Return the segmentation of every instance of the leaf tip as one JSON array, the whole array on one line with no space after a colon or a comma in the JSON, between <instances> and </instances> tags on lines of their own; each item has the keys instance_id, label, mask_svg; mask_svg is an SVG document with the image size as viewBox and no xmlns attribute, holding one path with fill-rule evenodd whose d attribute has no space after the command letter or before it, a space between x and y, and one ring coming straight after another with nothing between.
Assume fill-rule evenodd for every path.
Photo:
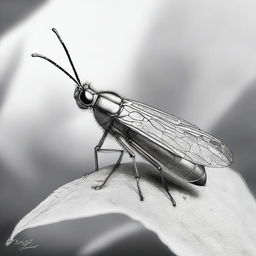
<instances>
[{"instance_id":1,"label":"leaf tip","mask_svg":"<svg viewBox=\"0 0 256 256\"><path fill-rule=\"evenodd\" d=\"M5 244L7 246L9 246L13 241L14 240L10 237L9 237Z\"/></svg>"}]
</instances>

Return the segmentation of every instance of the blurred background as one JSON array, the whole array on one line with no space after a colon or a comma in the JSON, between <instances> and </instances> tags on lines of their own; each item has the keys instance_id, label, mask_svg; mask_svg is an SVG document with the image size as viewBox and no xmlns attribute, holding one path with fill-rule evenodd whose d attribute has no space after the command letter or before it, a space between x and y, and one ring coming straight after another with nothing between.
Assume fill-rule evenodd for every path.
<instances>
[{"instance_id":1,"label":"blurred background","mask_svg":"<svg viewBox=\"0 0 256 256\"><path fill-rule=\"evenodd\" d=\"M94 165L93 150L101 136L102 130L96 123L92 114L78 109L73 99L74 83L49 64L29 56L33 52L38 52L46 55L70 71L70 66L61 46L51 31L51 27L56 27L66 43L82 81L90 81L97 90L113 90L125 97L140 101L178 116L195 124L219 138L230 147L234 155L234 163L231 167L243 176L254 196L256 192L255 155L256 105L255 101L256 91L256 2L247 0L210 1L140 0L123 1L113 0L62 1L0 0L0 201L1 205L0 218L0 255L173 255L160 241L157 236L126 216L118 214L99 216L87 219L61 223L33 229L22 233L19 237L24 240L33 238L35 244L41 244L38 248L20 252L18 248L13 246L6 248L4 244L16 223L28 212L58 187L92 170ZM110 164L113 158L101 156L101 165ZM105 144L118 147L110 138Z\"/></svg>"}]
</instances>

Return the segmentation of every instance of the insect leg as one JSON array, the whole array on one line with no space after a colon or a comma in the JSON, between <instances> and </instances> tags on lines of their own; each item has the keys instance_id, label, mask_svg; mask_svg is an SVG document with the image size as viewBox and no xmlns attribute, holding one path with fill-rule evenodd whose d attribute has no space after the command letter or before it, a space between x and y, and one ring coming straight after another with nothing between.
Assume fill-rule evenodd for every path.
<instances>
[{"instance_id":1,"label":"insect leg","mask_svg":"<svg viewBox=\"0 0 256 256\"><path fill-rule=\"evenodd\" d=\"M100 150L108 134L108 130L105 130L105 131L99 142L95 147L94 149L95 165L95 170L96 172L99 168L98 161L98 153Z\"/></svg>"},{"instance_id":2,"label":"insect leg","mask_svg":"<svg viewBox=\"0 0 256 256\"><path fill-rule=\"evenodd\" d=\"M107 181L116 169L120 164L123 156L123 150L115 149L102 149L102 146L108 134L108 130L105 130L105 131L99 142L95 147L94 149L95 163L95 171L98 171L99 167L98 160L98 153L101 152L120 152L120 155L115 165L111 171L105 179L101 185L93 187L96 189L100 189L105 185Z\"/></svg>"},{"instance_id":3,"label":"insect leg","mask_svg":"<svg viewBox=\"0 0 256 256\"><path fill-rule=\"evenodd\" d=\"M119 142L119 143L129 155L133 162L134 168L136 173L135 178L136 179L138 192L139 192L140 200L143 201L144 199L142 192L140 188L140 182L139 184L140 177L138 169L136 163L135 159L135 155L133 151L118 137L116 137L118 142Z\"/></svg>"},{"instance_id":4,"label":"insect leg","mask_svg":"<svg viewBox=\"0 0 256 256\"><path fill-rule=\"evenodd\" d=\"M169 189L165 182L161 165L147 152L141 147L138 144L131 140L128 140L128 143L136 149L141 155L145 157L145 159L149 161L152 165L156 167L160 173L161 177L162 184L166 191L174 207L176 206L176 202L174 198L172 196L169 191Z\"/></svg>"},{"instance_id":5,"label":"insect leg","mask_svg":"<svg viewBox=\"0 0 256 256\"><path fill-rule=\"evenodd\" d=\"M98 152L106 153L109 152L120 152L119 158L118 159L115 165L111 171L107 176L104 181L103 181L101 185L95 186L94 189L98 190L103 188L103 187L106 183L110 177L114 172L120 164L124 153L124 151L119 149L99 149Z\"/></svg>"}]
</instances>

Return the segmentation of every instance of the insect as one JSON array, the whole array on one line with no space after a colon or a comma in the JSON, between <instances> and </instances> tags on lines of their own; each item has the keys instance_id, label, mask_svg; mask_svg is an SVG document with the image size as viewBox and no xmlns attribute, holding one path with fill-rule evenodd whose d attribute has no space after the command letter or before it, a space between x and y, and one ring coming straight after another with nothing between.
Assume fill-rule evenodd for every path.
<instances>
[{"instance_id":1,"label":"insect","mask_svg":"<svg viewBox=\"0 0 256 256\"><path fill-rule=\"evenodd\" d=\"M167 169L172 173L190 183L197 185L206 185L206 177L205 166L210 167L224 167L229 166L232 162L232 154L228 147L219 140L186 121L139 102L122 97L114 92L108 91L97 91L91 87L89 83L81 83L67 48L59 34L54 27L52 30L58 38L64 49L75 75L75 78L64 69L46 56L36 53L32 54L32 57L39 57L49 62L65 73L68 77L74 81L76 85L74 97L79 108L93 110L95 118L98 123L104 130L103 136L94 148L95 164L95 171L99 170L98 157L98 153L103 152L119 152L120 154L118 159L112 170L101 184L94 189L100 189L104 186L109 178L121 163L124 152L127 152L132 160L135 171L135 176L139 197L142 202L144 198L140 185L140 177L139 170L136 163L134 151L138 152L142 156L150 163L157 168L161 177L162 184L174 207L176 202L170 193L163 174L163 168ZM113 136L121 146L122 150L102 148L104 141L109 134Z\"/></svg>"}]
</instances>

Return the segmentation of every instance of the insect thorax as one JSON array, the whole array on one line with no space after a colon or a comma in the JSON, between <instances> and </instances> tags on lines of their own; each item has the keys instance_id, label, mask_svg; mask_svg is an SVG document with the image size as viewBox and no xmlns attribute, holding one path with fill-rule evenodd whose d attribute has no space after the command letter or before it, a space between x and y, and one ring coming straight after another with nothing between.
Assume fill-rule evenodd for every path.
<instances>
[{"instance_id":1,"label":"insect thorax","mask_svg":"<svg viewBox=\"0 0 256 256\"><path fill-rule=\"evenodd\" d=\"M104 129L108 129L110 126L112 122L114 117L118 114L122 105L122 99L118 94L111 92L100 92L94 105L94 114L97 121Z\"/></svg>"}]
</instances>

